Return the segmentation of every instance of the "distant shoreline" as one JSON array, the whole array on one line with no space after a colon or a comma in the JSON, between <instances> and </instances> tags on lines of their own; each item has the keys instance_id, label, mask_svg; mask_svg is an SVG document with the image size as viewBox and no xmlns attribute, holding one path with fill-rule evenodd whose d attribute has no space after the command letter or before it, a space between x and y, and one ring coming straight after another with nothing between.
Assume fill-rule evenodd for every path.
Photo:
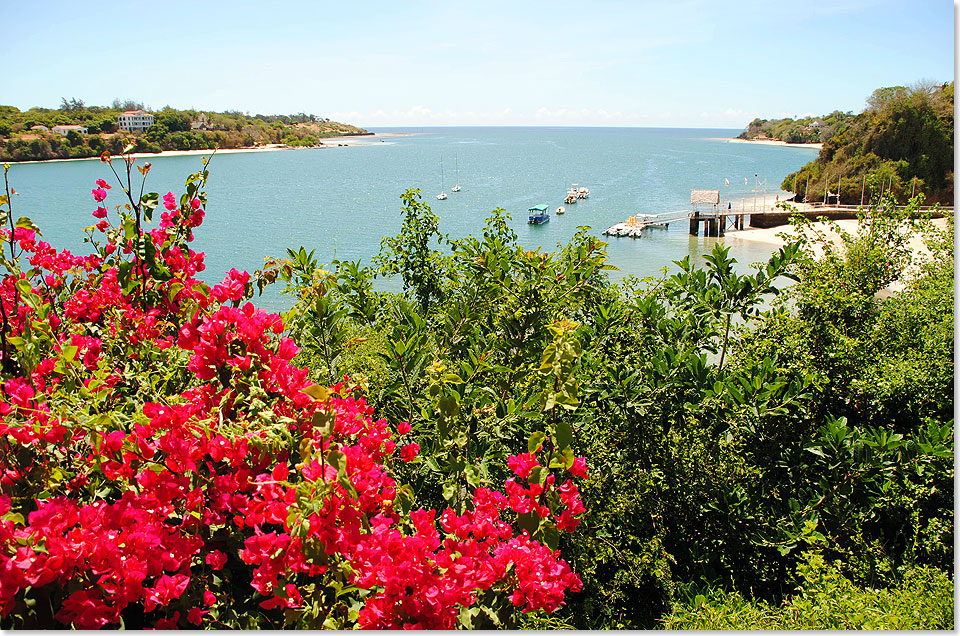
<instances>
[{"instance_id":1,"label":"distant shoreline","mask_svg":"<svg viewBox=\"0 0 960 636\"><path fill-rule=\"evenodd\" d=\"M402 133L386 132L366 135L352 135L322 138L317 145L309 146L291 146L283 144L271 144L250 147L217 149L215 154L230 154L287 150L295 150L376 145L369 140L408 136L411 133ZM134 159L148 159L152 157L162 157L208 155L214 152L214 148L191 150L169 150L156 153L147 152L141 153L130 153ZM38 164L81 161L100 161L100 156L93 157L44 159L40 160L16 161L3 162L11 165ZM112 157L119 158L120 154Z\"/></svg>"},{"instance_id":2,"label":"distant shoreline","mask_svg":"<svg viewBox=\"0 0 960 636\"><path fill-rule=\"evenodd\" d=\"M730 138L716 138L719 140L735 143L746 143L760 145L768 145L777 146L796 147L803 148L822 149L823 143L792 143L779 140L769 139L752 139Z\"/></svg>"}]
</instances>

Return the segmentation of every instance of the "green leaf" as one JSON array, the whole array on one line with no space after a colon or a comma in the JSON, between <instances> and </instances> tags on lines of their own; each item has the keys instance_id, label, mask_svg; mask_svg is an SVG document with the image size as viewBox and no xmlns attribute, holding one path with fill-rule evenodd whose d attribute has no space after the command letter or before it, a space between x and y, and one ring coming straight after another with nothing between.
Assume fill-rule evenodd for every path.
<instances>
[{"instance_id":1,"label":"green leaf","mask_svg":"<svg viewBox=\"0 0 960 636\"><path fill-rule=\"evenodd\" d=\"M141 199L142 206L144 217L148 222L152 220L152 215L159 202L159 195L155 192L151 192L143 195Z\"/></svg>"},{"instance_id":2,"label":"green leaf","mask_svg":"<svg viewBox=\"0 0 960 636\"><path fill-rule=\"evenodd\" d=\"M15 227L19 228L30 229L36 231L38 235L43 236L39 229L31 219L27 217L21 217L15 222Z\"/></svg>"},{"instance_id":3,"label":"green leaf","mask_svg":"<svg viewBox=\"0 0 960 636\"><path fill-rule=\"evenodd\" d=\"M459 412L459 404L456 392L451 392L451 393L443 396L438 402L438 410L443 417L450 418L456 417Z\"/></svg>"},{"instance_id":4,"label":"green leaf","mask_svg":"<svg viewBox=\"0 0 960 636\"><path fill-rule=\"evenodd\" d=\"M518 525L521 530L525 530L529 533L531 537L536 533L540 526L541 519L538 514L531 512L529 513L518 513Z\"/></svg>"},{"instance_id":5,"label":"green leaf","mask_svg":"<svg viewBox=\"0 0 960 636\"><path fill-rule=\"evenodd\" d=\"M559 546L560 535L558 529L552 525L544 525L540 531L540 540L551 550L557 550Z\"/></svg>"},{"instance_id":6,"label":"green leaf","mask_svg":"<svg viewBox=\"0 0 960 636\"><path fill-rule=\"evenodd\" d=\"M457 490L457 486L455 481L448 481L443 484L443 496L446 501L453 503L455 500Z\"/></svg>"},{"instance_id":7,"label":"green leaf","mask_svg":"<svg viewBox=\"0 0 960 636\"><path fill-rule=\"evenodd\" d=\"M564 449L571 445L573 441L573 431L571 425L565 421L559 421L556 426L556 444L558 449Z\"/></svg>"},{"instance_id":8,"label":"green leaf","mask_svg":"<svg viewBox=\"0 0 960 636\"><path fill-rule=\"evenodd\" d=\"M543 442L546 438L546 433L539 431L535 431L537 432L532 433L528 439L528 452L533 453L542 446Z\"/></svg>"},{"instance_id":9,"label":"green leaf","mask_svg":"<svg viewBox=\"0 0 960 636\"><path fill-rule=\"evenodd\" d=\"M330 395L330 393L328 389L319 385L312 385L303 389L302 391L318 401L324 401L328 399Z\"/></svg>"},{"instance_id":10,"label":"green leaf","mask_svg":"<svg viewBox=\"0 0 960 636\"><path fill-rule=\"evenodd\" d=\"M327 455L326 462L337 470L338 474L342 475L345 474L346 466L346 456L341 452L334 450L330 450Z\"/></svg>"},{"instance_id":11,"label":"green leaf","mask_svg":"<svg viewBox=\"0 0 960 636\"><path fill-rule=\"evenodd\" d=\"M335 428L335 414L327 411L319 411L313 415L312 422L313 427L324 437L328 438L332 436Z\"/></svg>"}]
</instances>

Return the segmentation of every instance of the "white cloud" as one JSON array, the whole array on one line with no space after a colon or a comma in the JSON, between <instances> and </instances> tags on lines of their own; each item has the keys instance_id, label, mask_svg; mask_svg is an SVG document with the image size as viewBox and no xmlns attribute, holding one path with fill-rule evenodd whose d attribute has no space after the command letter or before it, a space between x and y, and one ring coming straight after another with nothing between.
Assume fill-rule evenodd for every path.
<instances>
[{"instance_id":1,"label":"white cloud","mask_svg":"<svg viewBox=\"0 0 960 636\"><path fill-rule=\"evenodd\" d=\"M729 107L722 111L704 111L699 113L699 116L704 125L709 127L734 128L742 127L760 115L756 113L737 109Z\"/></svg>"}]
</instances>

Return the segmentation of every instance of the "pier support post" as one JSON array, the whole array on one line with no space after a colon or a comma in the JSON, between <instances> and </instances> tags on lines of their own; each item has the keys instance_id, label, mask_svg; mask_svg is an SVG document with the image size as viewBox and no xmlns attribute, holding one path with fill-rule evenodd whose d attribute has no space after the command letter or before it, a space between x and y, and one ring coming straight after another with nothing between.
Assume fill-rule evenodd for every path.
<instances>
[{"instance_id":1,"label":"pier support post","mask_svg":"<svg viewBox=\"0 0 960 636\"><path fill-rule=\"evenodd\" d=\"M718 230L718 236L725 236L726 220L727 218L725 214L719 217Z\"/></svg>"}]
</instances>

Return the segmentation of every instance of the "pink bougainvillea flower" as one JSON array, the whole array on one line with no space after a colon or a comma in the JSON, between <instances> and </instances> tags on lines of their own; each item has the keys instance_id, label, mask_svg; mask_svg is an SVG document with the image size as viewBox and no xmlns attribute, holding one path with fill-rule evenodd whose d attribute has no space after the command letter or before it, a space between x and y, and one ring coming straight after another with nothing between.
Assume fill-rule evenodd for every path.
<instances>
[{"instance_id":1,"label":"pink bougainvillea flower","mask_svg":"<svg viewBox=\"0 0 960 636\"><path fill-rule=\"evenodd\" d=\"M534 455L528 452L518 455L508 457L508 467L518 476L525 479L529 476L533 468L539 465Z\"/></svg>"},{"instance_id":2,"label":"pink bougainvillea flower","mask_svg":"<svg viewBox=\"0 0 960 636\"><path fill-rule=\"evenodd\" d=\"M416 458L418 454L421 446L417 443L412 443L401 447L400 451L401 457L404 462L408 462L412 461Z\"/></svg>"},{"instance_id":3,"label":"pink bougainvillea flower","mask_svg":"<svg viewBox=\"0 0 960 636\"><path fill-rule=\"evenodd\" d=\"M227 555L218 550L213 550L205 557L205 562L215 570L219 570L223 568L227 561Z\"/></svg>"},{"instance_id":4,"label":"pink bougainvillea flower","mask_svg":"<svg viewBox=\"0 0 960 636\"><path fill-rule=\"evenodd\" d=\"M586 479L587 477L587 468L585 458L581 457L577 457L574 461L572 466L569 468L569 472L574 476Z\"/></svg>"}]
</instances>

